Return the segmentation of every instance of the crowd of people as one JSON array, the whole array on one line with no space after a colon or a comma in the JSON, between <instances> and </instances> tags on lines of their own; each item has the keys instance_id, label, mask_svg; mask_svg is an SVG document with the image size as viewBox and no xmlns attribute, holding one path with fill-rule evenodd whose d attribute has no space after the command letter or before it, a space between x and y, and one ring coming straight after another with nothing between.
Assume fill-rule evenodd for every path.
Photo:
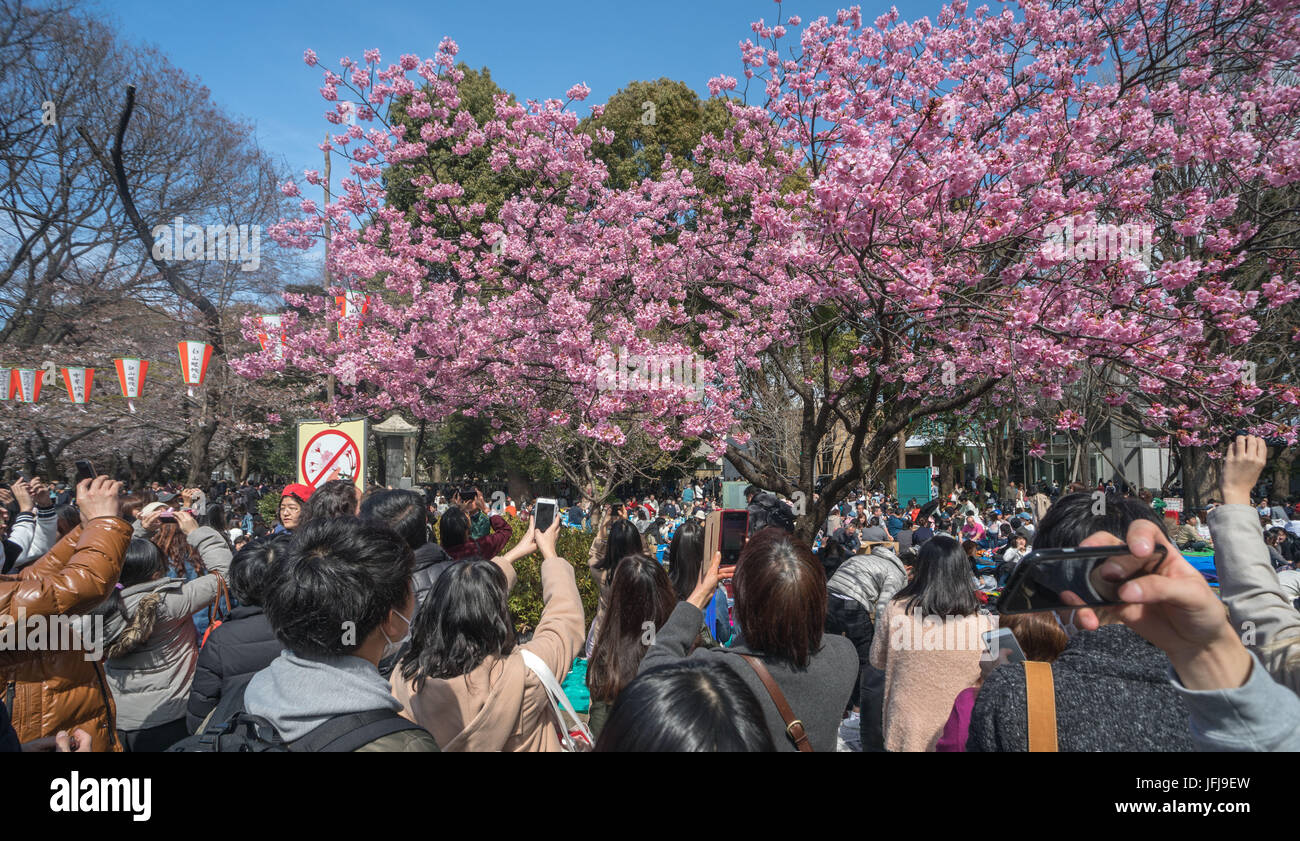
<instances>
[{"instance_id":1,"label":"crowd of people","mask_svg":"<svg viewBox=\"0 0 1300 841\"><path fill-rule=\"evenodd\" d=\"M6 536L0 590L0 750L159 751L940 751L1282 749L1300 747L1300 569L1295 568L1300 513L1289 500L1252 498L1267 452L1261 439L1241 437L1226 452L1220 492L1203 531L1191 516L1175 525L1158 495L1123 487L1007 488L1004 494L961 492L923 503L857 490L832 507L809 543L796 536L797 515L788 501L754 487L746 490L747 538L732 566L707 542L720 488L638 495L597 513L575 502L538 529L536 500L488 504L481 487L361 490L347 480L280 487L274 523L258 516L267 486L125 489L107 476L68 485L21 478L0 493ZM1128 547L1098 571L1119 586L1118 605L999 615L1000 590L1033 550L1118 544ZM520 559L538 555L542 609L536 625L521 635L508 605ZM68 619L80 646L12 645L17 624ZM592 530L589 557L565 559L556 549L561 528ZM560 684L582 662L591 712L577 715ZM1006 628L1025 657L1009 662L994 656L987 639ZM1046 693L1054 707L1055 729L1048 741L1031 713ZM1216 589L1182 554L1213 551ZM584 611L577 571L596 584L596 608ZM514 518L527 522L522 538L511 545Z\"/></svg>"}]
</instances>

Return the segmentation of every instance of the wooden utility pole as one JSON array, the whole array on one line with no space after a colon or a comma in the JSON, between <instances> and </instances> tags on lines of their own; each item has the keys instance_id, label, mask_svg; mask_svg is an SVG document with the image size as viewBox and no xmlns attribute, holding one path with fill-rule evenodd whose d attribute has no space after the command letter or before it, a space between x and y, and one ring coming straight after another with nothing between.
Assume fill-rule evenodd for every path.
<instances>
[{"instance_id":1,"label":"wooden utility pole","mask_svg":"<svg viewBox=\"0 0 1300 841\"><path fill-rule=\"evenodd\" d=\"M324 274L327 294L332 282L329 264L329 252L331 236L331 221L328 209L331 201L331 155L328 147L324 154L324 177L323 181L324 195L324 227L325 255ZM335 375L331 372L327 377L327 401L332 404L334 399L335 387ZM331 328L332 338L337 338L335 328ZM329 143L328 132L325 138L327 147Z\"/></svg>"}]
</instances>

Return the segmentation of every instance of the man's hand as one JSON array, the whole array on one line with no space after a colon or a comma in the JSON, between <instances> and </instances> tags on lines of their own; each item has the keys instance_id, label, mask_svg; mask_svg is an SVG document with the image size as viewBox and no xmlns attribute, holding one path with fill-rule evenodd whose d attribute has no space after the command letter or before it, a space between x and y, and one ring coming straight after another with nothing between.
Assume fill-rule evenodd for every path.
<instances>
[{"instance_id":1,"label":"man's hand","mask_svg":"<svg viewBox=\"0 0 1300 841\"><path fill-rule=\"evenodd\" d=\"M1238 436L1227 448L1223 465L1220 486L1221 493L1225 504L1250 504L1250 493L1258 481L1266 462L1267 454L1267 446L1262 438L1255 436Z\"/></svg>"},{"instance_id":2,"label":"man's hand","mask_svg":"<svg viewBox=\"0 0 1300 841\"><path fill-rule=\"evenodd\" d=\"M58 731L55 736L55 752L92 752L91 739L90 735L85 729L77 728L70 733L66 731Z\"/></svg>"},{"instance_id":3,"label":"man's hand","mask_svg":"<svg viewBox=\"0 0 1300 841\"><path fill-rule=\"evenodd\" d=\"M1193 690L1235 688L1244 684L1250 673L1251 658L1228 622L1223 604L1203 578L1183 557L1158 525L1145 519L1132 523L1124 541L1132 554L1107 559L1098 572L1104 580L1122 583L1117 593L1124 605L1113 609L1120 621L1166 652L1186 687ZM1092 631L1100 625L1092 610L1080 609L1074 619L1079 628ZM1104 531L1085 538L1081 546L1114 545L1119 538ZM1162 544L1166 553L1162 562L1154 547Z\"/></svg>"},{"instance_id":4,"label":"man's hand","mask_svg":"<svg viewBox=\"0 0 1300 841\"><path fill-rule=\"evenodd\" d=\"M99 517L119 517L118 506L122 483L114 480L107 476L99 476L92 479L85 479L77 485L77 506L81 513L83 524Z\"/></svg>"},{"instance_id":5,"label":"man's hand","mask_svg":"<svg viewBox=\"0 0 1300 841\"><path fill-rule=\"evenodd\" d=\"M701 570L701 575L695 587L687 601L702 611L706 610L715 593L721 578L720 572L721 552L716 550L708 567Z\"/></svg>"}]
</instances>

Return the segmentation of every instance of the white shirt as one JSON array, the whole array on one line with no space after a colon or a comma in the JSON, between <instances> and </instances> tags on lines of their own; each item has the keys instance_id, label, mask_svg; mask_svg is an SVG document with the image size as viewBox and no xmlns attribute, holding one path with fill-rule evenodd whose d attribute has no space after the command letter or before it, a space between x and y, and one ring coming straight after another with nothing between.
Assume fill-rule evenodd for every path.
<instances>
[{"instance_id":1,"label":"white shirt","mask_svg":"<svg viewBox=\"0 0 1300 841\"><path fill-rule=\"evenodd\" d=\"M1294 600L1300 597L1300 570L1283 570L1277 573L1277 576L1282 588L1283 592L1287 594L1289 599Z\"/></svg>"}]
</instances>

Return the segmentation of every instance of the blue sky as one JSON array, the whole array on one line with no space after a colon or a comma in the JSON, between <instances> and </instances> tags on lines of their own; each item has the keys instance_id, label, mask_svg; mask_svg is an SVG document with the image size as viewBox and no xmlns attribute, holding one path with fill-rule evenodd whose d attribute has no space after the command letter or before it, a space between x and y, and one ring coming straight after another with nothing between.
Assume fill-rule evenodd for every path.
<instances>
[{"instance_id":1,"label":"blue sky","mask_svg":"<svg viewBox=\"0 0 1300 841\"><path fill-rule=\"evenodd\" d=\"M330 126L322 117L327 105L318 94L323 71L303 64L303 50L314 48L323 66L338 70L337 60L347 54L360 62L364 48L378 47L386 64L407 52L430 58L444 35L460 44L459 58L476 68L488 66L499 86L523 98L561 97L571 84L584 81L593 90L585 105L604 102L628 81L666 77L682 80L707 97L707 79L722 73L740 77L739 42L752 35L748 24L762 17L770 24L796 14L807 20L853 4L829 0L790 0L779 6L769 0L664 0L652 3L596 2L592 0L474 3L439 0L310 0L221 0L101 0L88 8L96 16L112 21L125 41L155 45L180 68L202 80L225 110L255 124L259 145L298 176L306 168L320 168L323 156L316 147ZM937 16L942 0L869 0L861 5L867 22L897 4L903 20Z\"/></svg>"}]
</instances>

